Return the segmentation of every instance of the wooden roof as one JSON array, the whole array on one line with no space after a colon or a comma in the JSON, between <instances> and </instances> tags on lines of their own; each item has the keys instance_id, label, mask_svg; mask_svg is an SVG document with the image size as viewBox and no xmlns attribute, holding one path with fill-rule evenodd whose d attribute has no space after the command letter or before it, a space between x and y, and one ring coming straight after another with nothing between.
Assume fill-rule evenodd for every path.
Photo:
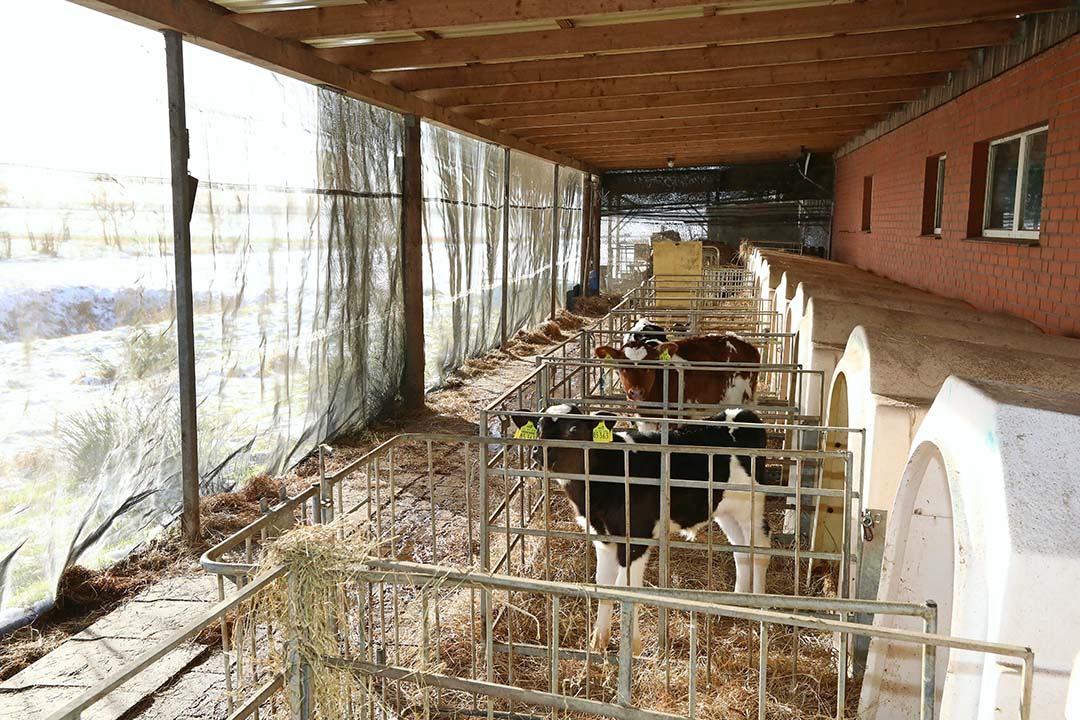
<instances>
[{"instance_id":1,"label":"wooden roof","mask_svg":"<svg viewBox=\"0 0 1080 720\"><path fill-rule=\"evenodd\" d=\"M828 153L967 65L978 48L1008 43L1018 35L1021 15L1067 8L1071 0L720 0L706 4L684 0L393 0L365 3L354 0L125 0L77 0L148 24L175 28L208 45L314 81L329 84L376 104L420 115L471 134L582 169L642 168L764 161L797 156L803 148Z\"/></svg>"}]
</instances>

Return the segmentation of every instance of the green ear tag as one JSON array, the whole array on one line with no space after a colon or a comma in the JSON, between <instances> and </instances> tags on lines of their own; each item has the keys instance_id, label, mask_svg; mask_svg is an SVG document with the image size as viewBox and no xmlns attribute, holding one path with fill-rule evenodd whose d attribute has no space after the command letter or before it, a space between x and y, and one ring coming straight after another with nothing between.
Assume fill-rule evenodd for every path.
<instances>
[{"instance_id":1,"label":"green ear tag","mask_svg":"<svg viewBox=\"0 0 1080 720\"><path fill-rule=\"evenodd\" d=\"M537 439L538 435L534 422L530 420L516 431L514 437L517 439L528 439L533 440Z\"/></svg>"},{"instance_id":2,"label":"green ear tag","mask_svg":"<svg viewBox=\"0 0 1080 720\"><path fill-rule=\"evenodd\" d=\"M613 432L607 428L605 422L601 422L594 428L592 440L595 442L609 443L613 441Z\"/></svg>"},{"instance_id":3,"label":"green ear tag","mask_svg":"<svg viewBox=\"0 0 1080 720\"><path fill-rule=\"evenodd\" d=\"M661 353L659 357L660 361L671 361L671 356L667 348L664 348Z\"/></svg>"}]
</instances>

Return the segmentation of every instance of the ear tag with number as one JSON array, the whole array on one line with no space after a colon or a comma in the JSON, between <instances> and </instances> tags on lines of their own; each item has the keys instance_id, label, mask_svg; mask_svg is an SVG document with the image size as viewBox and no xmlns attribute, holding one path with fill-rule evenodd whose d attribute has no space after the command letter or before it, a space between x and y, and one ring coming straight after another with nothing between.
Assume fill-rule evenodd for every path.
<instances>
[{"instance_id":1,"label":"ear tag with number","mask_svg":"<svg viewBox=\"0 0 1080 720\"><path fill-rule=\"evenodd\" d=\"M612 430L608 429L605 422L601 422L593 429L593 441L598 442L609 443L613 441L613 434Z\"/></svg>"},{"instance_id":2,"label":"ear tag with number","mask_svg":"<svg viewBox=\"0 0 1080 720\"><path fill-rule=\"evenodd\" d=\"M516 431L514 437L517 439L527 439L534 440L538 438L538 433L534 422L530 420Z\"/></svg>"},{"instance_id":3,"label":"ear tag with number","mask_svg":"<svg viewBox=\"0 0 1080 720\"><path fill-rule=\"evenodd\" d=\"M667 348L664 348L661 352L659 358L662 361L671 361L671 356Z\"/></svg>"}]
</instances>

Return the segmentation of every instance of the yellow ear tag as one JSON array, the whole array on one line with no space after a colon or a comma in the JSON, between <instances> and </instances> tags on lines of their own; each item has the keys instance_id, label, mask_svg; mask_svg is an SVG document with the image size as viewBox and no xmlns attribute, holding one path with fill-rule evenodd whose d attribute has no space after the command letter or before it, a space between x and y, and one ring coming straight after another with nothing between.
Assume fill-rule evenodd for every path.
<instances>
[{"instance_id":1,"label":"yellow ear tag","mask_svg":"<svg viewBox=\"0 0 1080 720\"><path fill-rule=\"evenodd\" d=\"M538 438L538 433L534 422L530 420L516 431L514 437L517 439L527 439L534 440Z\"/></svg>"},{"instance_id":2,"label":"yellow ear tag","mask_svg":"<svg viewBox=\"0 0 1080 720\"><path fill-rule=\"evenodd\" d=\"M671 361L671 356L667 348L664 348L660 354L659 359L662 361Z\"/></svg>"},{"instance_id":3,"label":"yellow ear tag","mask_svg":"<svg viewBox=\"0 0 1080 720\"><path fill-rule=\"evenodd\" d=\"M594 442L609 443L613 441L613 431L607 428L605 422L600 422L594 429L592 438Z\"/></svg>"}]
</instances>

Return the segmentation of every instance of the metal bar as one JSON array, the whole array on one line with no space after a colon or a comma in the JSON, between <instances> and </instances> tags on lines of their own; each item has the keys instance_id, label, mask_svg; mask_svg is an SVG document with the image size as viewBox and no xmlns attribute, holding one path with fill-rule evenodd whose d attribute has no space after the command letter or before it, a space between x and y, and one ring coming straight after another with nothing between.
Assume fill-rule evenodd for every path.
<instances>
[{"instance_id":1,"label":"metal bar","mask_svg":"<svg viewBox=\"0 0 1080 720\"><path fill-rule=\"evenodd\" d=\"M768 643L768 626L766 622L761 621L759 631L759 656L758 679L758 720L766 720L766 698Z\"/></svg>"},{"instance_id":2,"label":"metal bar","mask_svg":"<svg viewBox=\"0 0 1080 720\"><path fill-rule=\"evenodd\" d=\"M924 644L922 648L922 684L920 720L934 720L935 714L935 708L936 650L933 646ZM924 629L927 634L937 634L937 602L928 599L926 606L929 612L924 621Z\"/></svg>"},{"instance_id":3,"label":"metal bar","mask_svg":"<svg viewBox=\"0 0 1080 720\"><path fill-rule=\"evenodd\" d=\"M278 691L284 687L284 675L278 672L270 681L261 686L255 695L239 707L228 716L227 720L241 720L255 714L257 715L258 709Z\"/></svg>"},{"instance_id":4,"label":"metal bar","mask_svg":"<svg viewBox=\"0 0 1080 720\"><path fill-rule=\"evenodd\" d=\"M181 449L181 475L183 506L181 521L182 534L188 541L197 541L200 537L198 443L193 314L190 223L191 201L188 170L189 144L186 116L182 34L172 30L164 30L168 97L175 281L177 346L178 358Z\"/></svg>"},{"instance_id":5,"label":"metal bar","mask_svg":"<svg viewBox=\"0 0 1080 720\"><path fill-rule=\"evenodd\" d=\"M368 674L395 680L486 695L490 698L501 698L526 704L555 708L568 711L599 715L620 720L684 720L681 716L660 712L620 706L602 702L519 688L488 682L469 680L433 673L428 673L400 667L382 666L367 662L337 658L326 658L327 665L349 670L355 673Z\"/></svg>"}]
</instances>

